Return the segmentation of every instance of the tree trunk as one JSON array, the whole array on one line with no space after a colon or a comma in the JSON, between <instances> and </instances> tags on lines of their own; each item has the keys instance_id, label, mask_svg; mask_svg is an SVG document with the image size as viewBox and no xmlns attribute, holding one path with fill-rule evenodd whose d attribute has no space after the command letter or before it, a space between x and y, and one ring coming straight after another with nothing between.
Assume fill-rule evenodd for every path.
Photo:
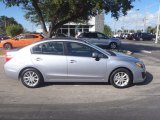
<instances>
[{"instance_id":1,"label":"tree trunk","mask_svg":"<svg viewBox=\"0 0 160 120\"><path fill-rule=\"evenodd\" d=\"M37 13L39 17L42 29L43 29L43 34L46 35L47 35L48 31L47 33L47 30L44 19L43 20L43 16L41 10L38 5L38 1L36 0L32 0L32 4L35 9L35 10Z\"/></svg>"},{"instance_id":2,"label":"tree trunk","mask_svg":"<svg viewBox=\"0 0 160 120\"><path fill-rule=\"evenodd\" d=\"M47 36L48 38L52 38L53 32L53 22L51 22L49 27L49 31Z\"/></svg>"}]
</instances>

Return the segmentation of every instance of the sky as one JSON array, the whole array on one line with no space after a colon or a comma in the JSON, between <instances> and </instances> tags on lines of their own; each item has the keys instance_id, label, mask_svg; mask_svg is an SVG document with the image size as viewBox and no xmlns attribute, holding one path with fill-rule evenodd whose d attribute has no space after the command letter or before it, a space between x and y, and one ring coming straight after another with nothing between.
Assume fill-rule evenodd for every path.
<instances>
[{"instance_id":1,"label":"sky","mask_svg":"<svg viewBox=\"0 0 160 120\"><path fill-rule=\"evenodd\" d=\"M112 18L110 13L109 12L106 16L105 14L105 24L109 25L112 29L113 31L127 29L133 29L137 30L141 29L141 30L145 28L145 26L151 26L155 27L157 23L157 21L158 9L160 4L160 0L135 0L135 2L133 4L134 8L131 9L126 16L121 16L117 22L114 18ZM19 7L10 7L10 8L5 6L1 1L0 4L0 16L4 15L6 16L15 18L15 20L24 26L24 28L30 31L34 31L37 29L39 29L40 28L36 26L32 23L28 21L24 18L24 14L25 14L23 10Z\"/></svg>"}]
</instances>

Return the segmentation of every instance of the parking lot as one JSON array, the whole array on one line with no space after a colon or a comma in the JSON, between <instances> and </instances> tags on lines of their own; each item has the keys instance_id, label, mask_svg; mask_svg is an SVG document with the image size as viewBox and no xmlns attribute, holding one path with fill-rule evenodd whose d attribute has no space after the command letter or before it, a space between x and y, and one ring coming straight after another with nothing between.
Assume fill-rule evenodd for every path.
<instances>
[{"instance_id":1,"label":"parking lot","mask_svg":"<svg viewBox=\"0 0 160 120\"><path fill-rule=\"evenodd\" d=\"M120 118L125 119L136 120L134 119L142 120L159 119L160 115L158 113L160 106L159 100L160 98L160 74L159 76L160 68L160 59L149 54L138 51L134 52L133 56L137 57L143 60L146 66L147 72L147 78L145 82L141 84L137 84L125 89L117 89L106 83L48 83L43 87L34 89L30 89L23 86L20 81L8 79L4 74L3 66L5 62L3 57L0 57L0 119L2 120L9 119L7 120L16 119L14 120L23 119L32 119L36 120L44 119L49 120L47 119L61 120L59 119L69 120L73 119L80 120L106 120L106 118L115 120ZM152 52L159 54L159 49L154 49ZM129 45L133 47L133 44L127 43Z\"/></svg>"}]
</instances>

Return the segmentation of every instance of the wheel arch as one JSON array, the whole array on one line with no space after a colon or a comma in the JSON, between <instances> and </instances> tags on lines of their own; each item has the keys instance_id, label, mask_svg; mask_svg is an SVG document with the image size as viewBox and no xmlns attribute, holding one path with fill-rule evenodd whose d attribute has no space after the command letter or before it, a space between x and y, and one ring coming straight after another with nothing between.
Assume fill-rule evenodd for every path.
<instances>
[{"instance_id":1,"label":"wheel arch","mask_svg":"<svg viewBox=\"0 0 160 120\"><path fill-rule=\"evenodd\" d=\"M128 70L131 74L131 80L133 84L133 78L134 80L133 73L129 68L125 67L119 67L114 69L110 72L108 79L108 83L110 83L110 80L112 73L118 69L122 68Z\"/></svg>"},{"instance_id":2,"label":"wheel arch","mask_svg":"<svg viewBox=\"0 0 160 120\"><path fill-rule=\"evenodd\" d=\"M43 75L37 68L33 67L26 67L21 70L20 71L18 76L18 80L20 80L20 77L23 71L27 69L34 69L38 71L41 75L43 80L44 80L44 76Z\"/></svg>"},{"instance_id":3,"label":"wheel arch","mask_svg":"<svg viewBox=\"0 0 160 120\"><path fill-rule=\"evenodd\" d=\"M5 44L10 44L13 48L12 43L8 42L6 42L3 44L3 48Z\"/></svg>"}]
</instances>

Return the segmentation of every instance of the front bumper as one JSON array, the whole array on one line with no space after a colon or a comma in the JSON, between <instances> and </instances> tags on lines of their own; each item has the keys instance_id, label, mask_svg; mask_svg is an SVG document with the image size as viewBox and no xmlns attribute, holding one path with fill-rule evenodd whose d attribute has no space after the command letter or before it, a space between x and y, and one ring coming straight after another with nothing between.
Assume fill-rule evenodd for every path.
<instances>
[{"instance_id":1,"label":"front bumper","mask_svg":"<svg viewBox=\"0 0 160 120\"><path fill-rule=\"evenodd\" d=\"M134 73L133 78L133 83L141 83L145 81L146 79L146 72L145 68L143 69L139 69Z\"/></svg>"}]
</instances>

